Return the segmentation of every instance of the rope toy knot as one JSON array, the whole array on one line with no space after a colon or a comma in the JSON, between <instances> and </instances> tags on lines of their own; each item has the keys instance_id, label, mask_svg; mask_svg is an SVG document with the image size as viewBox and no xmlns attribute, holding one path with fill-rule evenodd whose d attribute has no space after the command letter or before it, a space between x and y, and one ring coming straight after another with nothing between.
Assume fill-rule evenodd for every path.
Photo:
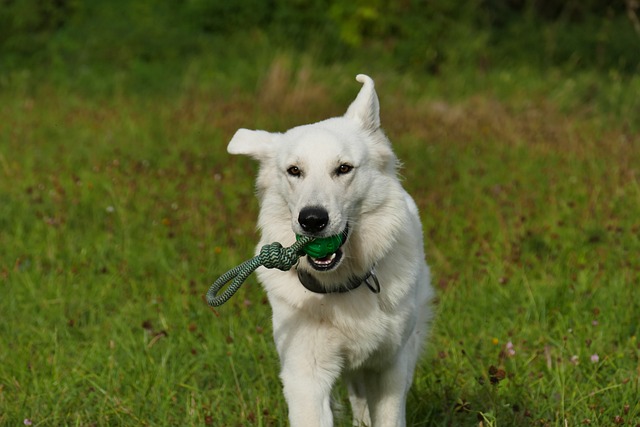
<instances>
[{"instance_id":1,"label":"rope toy knot","mask_svg":"<svg viewBox=\"0 0 640 427\"><path fill-rule=\"evenodd\" d=\"M287 248L283 248L279 242L275 242L270 244L265 245L262 247L258 256L261 264L265 267L270 269L277 268L283 271L288 271L295 265L300 257L300 253L292 249L292 247Z\"/></svg>"}]
</instances>

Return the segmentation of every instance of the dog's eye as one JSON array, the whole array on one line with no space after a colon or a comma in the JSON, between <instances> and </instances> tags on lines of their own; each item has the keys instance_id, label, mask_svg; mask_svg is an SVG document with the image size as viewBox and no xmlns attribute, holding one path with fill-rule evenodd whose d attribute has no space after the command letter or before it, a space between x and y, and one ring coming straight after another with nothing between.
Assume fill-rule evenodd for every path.
<instances>
[{"instance_id":1,"label":"dog's eye","mask_svg":"<svg viewBox=\"0 0 640 427\"><path fill-rule=\"evenodd\" d=\"M346 164L342 164L336 169L336 173L339 175L343 175L348 173L352 171L354 167L352 165Z\"/></svg>"},{"instance_id":2,"label":"dog's eye","mask_svg":"<svg viewBox=\"0 0 640 427\"><path fill-rule=\"evenodd\" d=\"M287 169L287 173L292 176L297 177L301 175L301 170L296 166L292 166Z\"/></svg>"}]
</instances>

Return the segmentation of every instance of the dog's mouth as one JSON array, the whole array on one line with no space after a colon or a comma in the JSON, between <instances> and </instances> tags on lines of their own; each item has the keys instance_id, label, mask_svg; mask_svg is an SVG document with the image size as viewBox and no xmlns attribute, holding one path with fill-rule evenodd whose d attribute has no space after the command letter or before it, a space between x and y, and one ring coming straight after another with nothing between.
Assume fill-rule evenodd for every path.
<instances>
[{"instance_id":1,"label":"dog's mouth","mask_svg":"<svg viewBox=\"0 0 640 427\"><path fill-rule=\"evenodd\" d=\"M341 233L342 238L342 242L337 250L322 257L314 257L308 254L306 257L308 261L312 268L318 271L328 271L333 269L338 266L343 257L343 252L341 248L347 240L349 232L349 228L348 223L346 227Z\"/></svg>"},{"instance_id":2,"label":"dog's mouth","mask_svg":"<svg viewBox=\"0 0 640 427\"><path fill-rule=\"evenodd\" d=\"M315 258L307 254L307 259L310 264L315 270L322 271L327 271L332 269L336 267L342 258L343 252L340 248L337 251L324 257L320 258Z\"/></svg>"}]
</instances>

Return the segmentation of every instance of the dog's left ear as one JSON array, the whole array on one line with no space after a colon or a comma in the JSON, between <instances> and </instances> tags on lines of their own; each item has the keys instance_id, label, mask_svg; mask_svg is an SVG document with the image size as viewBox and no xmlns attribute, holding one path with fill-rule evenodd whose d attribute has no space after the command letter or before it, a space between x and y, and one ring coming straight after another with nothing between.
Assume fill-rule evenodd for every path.
<instances>
[{"instance_id":1,"label":"dog's left ear","mask_svg":"<svg viewBox=\"0 0 640 427\"><path fill-rule=\"evenodd\" d=\"M275 135L269 132L259 130L239 129L232 138L227 147L227 151L231 154L235 154L246 155L260 161L264 160L270 157L273 150Z\"/></svg>"},{"instance_id":2,"label":"dog's left ear","mask_svg":"<svg viewBox=\"0 0 640 427\"><path fill-rule=\"evenodd\" d=\"M368 75L360 74L355 77L358 82L363 83L362 87L356 98L349 107L344 117L357 121L363 129L368 131L373 132L380 128L379 103L377 95L374 86L374 82Z\"/></svg>"}]
</instances>

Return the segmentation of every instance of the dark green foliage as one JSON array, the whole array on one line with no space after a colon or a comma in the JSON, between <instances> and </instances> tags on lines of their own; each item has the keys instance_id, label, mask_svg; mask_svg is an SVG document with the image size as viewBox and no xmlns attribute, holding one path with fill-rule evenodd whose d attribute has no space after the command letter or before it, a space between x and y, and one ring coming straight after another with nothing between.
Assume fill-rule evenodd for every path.
<instances>
[{"instance_id":1,"label":"dark green foliage","mask_svg":"<svg viewBox=\"0 0 640 427\"><path fill-rule=\"evenodd\" d=\"M594 67L603 70L615 69L627 73L637 72L639 63L640 29L634 2L596 0L567 2L546 0L466 0L458 3L445 0L366 1L322 0L239 0L235 1L173 0L159 2L148 0L125 1L57 0L44 2L36 0L0 0L0 54L3 59L1 67L7 69L64 63L73 67L85 64L130 67L132 63L184 59L193 55L214 54L234 46L229 41L244 38L256 43L267 39L281 48L307 50L312 46L320 60L332 62L359 55L385 61L399 68L436 74L470 64L483 72L488 68L526 64L539 66Z\"/></svg>"},{"instance_id":2,"label":"dark green foliage","mask_svg":"<svg viewBox=\"0 0 640 427\"><path fill-rule=\"evenodd\" d=\"M269 1L261 1L257 0L249 1L221 1L191 0L186 2L184 7L188 18L192 24L195 31L201 31L205 33L218 34L230 34L243 29L259 27L268 22L271 6Z\"/></svg>"},{"instance_id":3,"label":"dark green foliage","mask_svg":"<svg viewBox=\"0 0 640 427\"><path fill-rule=\"evenodd\" d=\"M0 0L0 56L6 63L9 59L8 55L25 60L41 57L46 49L50 48L50 40L53 35L62 30L75 15L78 1L70 0L40 1L35 0Z\"/></svg>"}]
</instances>

